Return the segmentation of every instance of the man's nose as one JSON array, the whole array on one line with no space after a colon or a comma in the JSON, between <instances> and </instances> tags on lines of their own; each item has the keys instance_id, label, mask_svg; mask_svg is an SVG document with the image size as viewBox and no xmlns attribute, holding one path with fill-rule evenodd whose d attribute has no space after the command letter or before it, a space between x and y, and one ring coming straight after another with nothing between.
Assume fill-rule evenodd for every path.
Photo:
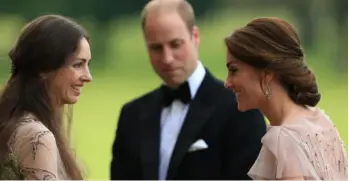
<instances>
[{"instance_id":1,"label":"man's nose","mask_svg":"<svg viewBox=\"0 0 349 181\"><path fill-rule=\"evenodd\" d=\"M171 49L169 48L164 48L163 57L163 59L166 64L170 64L174 59L173 53Z\"/></svg>"}]
</instances>

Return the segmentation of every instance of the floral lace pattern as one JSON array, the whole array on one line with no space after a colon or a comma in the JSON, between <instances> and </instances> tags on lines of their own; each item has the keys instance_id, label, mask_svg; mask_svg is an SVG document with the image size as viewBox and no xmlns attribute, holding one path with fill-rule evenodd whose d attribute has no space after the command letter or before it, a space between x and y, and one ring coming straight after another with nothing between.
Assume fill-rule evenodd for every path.
<instances>
[{"instance_id":1,"label":"floral lace pattern","mask_svg":"<svg viewBox=\"0 0 349 181\"><path fill-rule=\"evenodd\" d=\"M281 126L271 126L262 140L263 145L258 158L253 166L250 170L249 174L254 180L277 179L284 179L291 180L295 179L316 180L348 180L348 160L343 142L336 128L328 116L321 110L317 108L314 116L306 117Z\"/></svg>"},{"instance_id":2,"label":"floral lace pattern","mask_svg":"<svg viewBox=\"0 0 349 181\"><path fill-rule=\"evenodd\" d=\"M21 120L16 130L8 143L9 149L10 151L5 161L0 167L0 180L12 180L14 179L19 180L27 179L32 180L51 180L66 179L63 165L60 158L54 135L40 122L36 120L33 116L28 115Z\"/></svg>"}]
</instances>

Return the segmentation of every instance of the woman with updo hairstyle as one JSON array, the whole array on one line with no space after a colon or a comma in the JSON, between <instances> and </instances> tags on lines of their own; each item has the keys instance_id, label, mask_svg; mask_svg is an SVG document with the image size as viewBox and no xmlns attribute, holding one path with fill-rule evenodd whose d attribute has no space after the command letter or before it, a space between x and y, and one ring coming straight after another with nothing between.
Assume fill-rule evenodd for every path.
<instances>
[{"instance_id":1,"label":"woman with updo hairstyle","mask_svg":"<svg viewBox=\"0 0 349 181\"><path fill-rule=\"evenodd\" d=\"M268 131L262 139L263 146L257 159L248 174L254 180L275 180L279 179L294 180L338 180L347 179L347 156L342 139L332 121L317 105L321 98L315 76L306 64L304 53L300 45L300 40L294 27L282 19L276 18L259 18L253 20L243 27L238 29L224 39L227 50L226 57L226 64L228 71L225 86L233 91L236 95L239 111L258 109L266 116L270 123Z\"/></svg>"},{"instance_id":2,"label":"woman with updo hairstyle","mask_svg":"<svg viewBox=\"0 0 349 181\"><path fill-rule=\"evenodd\" d=\"M58 15L44 15L33 20L24 27L16 43L9 53L11 61L11 74L0 95L0 180L83 180L83 174L70 147L65 129L71 124L71 115L68 114L67 126L63 120L64 106L76 103L79 98L81 88L92 79L89 69L89 63L91 56L88 33L79 25L71 19Z\"/></svg>"}]
</instances>

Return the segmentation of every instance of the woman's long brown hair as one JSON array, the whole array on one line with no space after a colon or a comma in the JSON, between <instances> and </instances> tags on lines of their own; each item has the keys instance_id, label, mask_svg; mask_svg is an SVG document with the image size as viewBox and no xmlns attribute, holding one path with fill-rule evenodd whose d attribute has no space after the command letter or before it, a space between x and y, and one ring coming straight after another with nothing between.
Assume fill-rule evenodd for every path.
<instances>
[{"instance_id":1,"label":"woman's long brown hair","mask_svg":"<svg viewBox=\"0 0 349 181\"><path fill-rule=\"evenodd\" d=\"M57 146L67 173L70 179L77 180L82 180L83 176L76 162L75 154L73 154L67 138L65 126L63 125L62 110L54 107L47 91L47 82L40 77L40 73L52 72L62 67L66 62L68 57L72 56L77 49L78 43L83 37L88 38L86 31L75 22L65 17L57 15L46 15L35 19L25 26L15 45L9 54L12 65L12 73L3 90L0 97L0 156L3 157L9 152L7 145L10 137L13 133L20 118L26 113L30 113L34 115L52 132L55 137ZM71 124L71 116L68 115L68 123Z\"/></svg>"}]
</instances>

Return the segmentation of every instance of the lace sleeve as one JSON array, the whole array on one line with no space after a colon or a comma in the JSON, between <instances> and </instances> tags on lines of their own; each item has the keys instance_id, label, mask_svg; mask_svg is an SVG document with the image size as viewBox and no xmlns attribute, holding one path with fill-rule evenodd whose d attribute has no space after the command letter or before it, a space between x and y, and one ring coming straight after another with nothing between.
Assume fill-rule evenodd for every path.
<instances>
[{"instance_id":1,"label":"lace sleeve","mask_svg":"<svg viewBox=\"0 0 349 181\"><path fill-rule=\"evenodd\" d=\"M15 133L13 139L12 144L10 144L12 151L16 156L18 160L20 167L22 173L26 179L33 180L53 180L57 179L57 156L58 152L54 135L43 125L41 123L33 121L34 122L28 122L18 128Z\"/></svg>"}]
</instances>

